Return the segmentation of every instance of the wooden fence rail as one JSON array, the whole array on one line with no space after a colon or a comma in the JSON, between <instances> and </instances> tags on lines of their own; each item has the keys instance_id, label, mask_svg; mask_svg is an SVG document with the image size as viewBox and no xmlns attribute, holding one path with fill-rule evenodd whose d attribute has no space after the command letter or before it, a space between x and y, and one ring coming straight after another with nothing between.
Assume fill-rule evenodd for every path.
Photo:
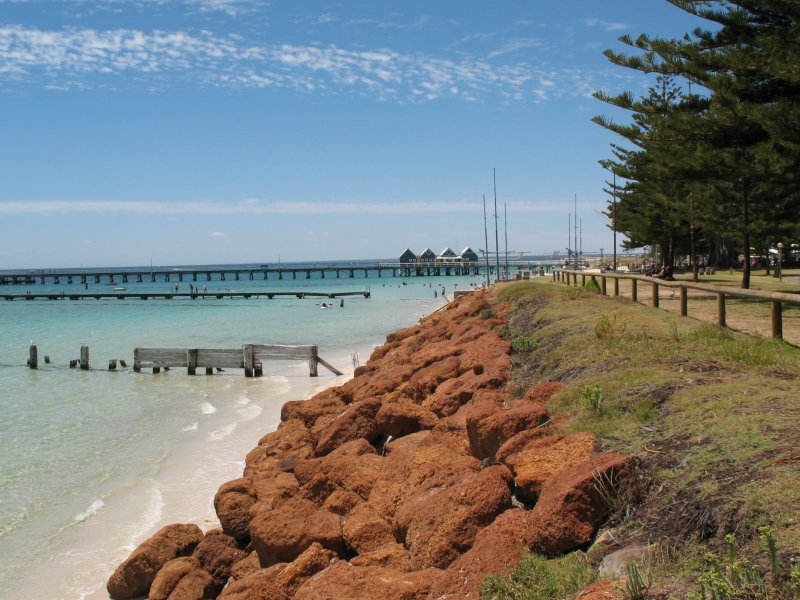
<instances>
[{"instance_id":1,"label":"wooden fence rail","mask_svg":"<svg viewBox=\"0 0 800 600\"><path fill-rule=\"evenodd\" d=\"M726 298L732 298L771 303L771 337L783 339L783 305L800 306L800 295L783 292L774 292L758 290L751 290L684 281L670 281L641 275L606 272L602 273L590 273L572 270L561 269L552 271L553 282L578 285L578 277L581 277L581 286L586 286L588 276L596 285L598 277L602 282L598 286L602 294L606 295L608 278L613 280L613 296L619 296L619 280L631 280L631 297L633 302L638 302L638 282L649 283L652 287L652 306L659 307L659 288L664 287L680 290L680 316L688 316L688 290L696 290L716 295L717 301L717 324L721 327L726 327Z\"/></svg>"}]
</instances>

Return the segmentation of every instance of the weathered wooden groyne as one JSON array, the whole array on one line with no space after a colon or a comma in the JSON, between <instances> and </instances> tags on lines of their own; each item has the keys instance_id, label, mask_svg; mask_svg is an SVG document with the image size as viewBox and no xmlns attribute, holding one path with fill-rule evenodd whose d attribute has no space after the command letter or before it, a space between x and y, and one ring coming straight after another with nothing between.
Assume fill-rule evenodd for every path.
<instances>
[{"instance_id":1,"label":"weathered wooden groyne","mask_svg":"<svg viewBox=\"0 0 800 600\"><path fill-rule=\"evenodd\" d=\"M133 370L139 372L144 368L150 368L157 374L162 368L185 367L189 375L195 375L198 368L204 368L207 374L211 374L213 369L232 368L244 369L245 377L260 377L263 373L262 363L266 360L307 360L309 365L309 375L315 378L318 374L318 365L321 364L336 375L342 375L342 373L319 356L317 345L279 345L245 344L241 348L229 349L177 348L135 348Z\"/></svg>"},{"instance_id":2,"label":"weathered wooden groyne","mask_svg":"<svg viewBox=\"0 0 800 600\"><path fill-rule=\"evenodd\" d=\"M138 347L134 349L133 371L138 373L144 368L150 368L155 373L173 368L187 368L188 375L196 375L197 368L204 368L206 375L211 375L215 369L219 371L229 368L243 369L246 377L259 377L263 375L263 362L270 360L283 360L308 361L310 377L318 377L318 368L320 364L336 375L344 374L319 356L318 345L289 345L245 344L238 348L158 348ZM88 345L82 344L80 348L80 358L70 360L69 364L70 368L90 369ZM31 369L39 369L38 346L32 342L29 349L29 357L26 365ZM110 359L108 365L108 371L116 371L118 363L123 368L128 366L124 360ZM46 365L51 363L49 355L44 355Z\"/></svg>"}]
</instances>

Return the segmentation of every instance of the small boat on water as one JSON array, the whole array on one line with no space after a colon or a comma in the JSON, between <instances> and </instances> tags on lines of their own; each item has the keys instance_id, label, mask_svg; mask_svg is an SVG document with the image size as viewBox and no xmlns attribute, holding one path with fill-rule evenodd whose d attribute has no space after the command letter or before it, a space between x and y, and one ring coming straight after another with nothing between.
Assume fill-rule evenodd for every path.
<instances>
[{"instance_id":1,"label":"small boat on water","mask_svg":"<svg viewBox=\"0 0 800 600\"><path fill-rule=\"evenodd\" d=\"M127 289L128 288L122 287L114 287L113 290L116 291L123 291Z\"/></svg>"}]
</instances>

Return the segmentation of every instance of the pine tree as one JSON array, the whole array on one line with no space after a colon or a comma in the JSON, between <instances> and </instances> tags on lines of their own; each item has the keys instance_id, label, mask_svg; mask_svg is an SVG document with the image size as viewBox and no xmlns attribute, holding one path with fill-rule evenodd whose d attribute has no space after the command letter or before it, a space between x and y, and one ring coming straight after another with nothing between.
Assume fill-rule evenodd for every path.
<instances>
[{"instance_id":1,"label":"pine tree","mask_svg":"<svg viewBox=\"0 0 800 600\"><path fill-rule=\"evenodd\" d=\"M800 4L795 0L666 0L671 4L710 23L711 29L697 29L680 39L662 39L642 35L635 40L625 35L619 40L639 53L627 55L608 50L604 54L616 64L648 73L678 76L706 91L698 103L695 136L698 147L704 147L708 155L682 166L684 174L693 181L713 183L719 196L736 217L743 260L742 287L749 288L751 234L768 231L771 221L788 222L788 229L796 228L800 203L800 110L797 99L800 95ZM622 107L631 97L624 94L617 97L615 104Z\"/></svg>"}]
</instances>

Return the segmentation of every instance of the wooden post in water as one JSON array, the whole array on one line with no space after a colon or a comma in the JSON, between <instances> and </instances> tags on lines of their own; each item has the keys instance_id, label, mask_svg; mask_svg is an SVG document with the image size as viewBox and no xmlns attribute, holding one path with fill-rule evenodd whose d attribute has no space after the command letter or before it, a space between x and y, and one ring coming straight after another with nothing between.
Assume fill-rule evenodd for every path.
<instances>
[{"instance_id":1,"label":"wooden post in water","mask_svg":"<svg viewBox=\"0 0 800 600\"><path fill-rule=\"evenodd\" d=\"M110 359L109 362L108 370L111 371L116 370L117 366L117 360L115 359Z\"/></svg>"},{"instance_id":2,"label":"wooden post in water","mask_svg":"<svg viewBox=\"0 0 800 600\"><path fill-rule=\"evenodd\" d=\"M782 320L782 303L778 301L774 301L771 303L772 329L772 337L780 339L783 339Z\"/></svg>"},{"instance_id":3,"label":"wooden post in water","mask_svg":"<svg viewBox=\"0 0 800 600\"><path fill-rule=\"evenodd\" d=\"M681 286L680 291L680 314L684 317L688 315L688 297L687 288Z\"/></svg>"},{"instance_id":4,"label":"wooden post in water","mask_svg":"<svg viewBox=\"0 0 800 600\"><path fill-rule=\"evenodd\" d=\"M28 366L32 369L38 369L38 347L34 344L30 344Z\"/></svg>"},{"instance_id":5,"label":"wooden post in water","mask_svg":"<svg viewBox=\"0 0 800 600\"><path fill-rule=\"evenodd\" d=\"M654 281L652 284L652 306L658 308L659 306L659 287L658 283Z\"/></svg>"},{"instance_id":6,"label":"wooden post in water","mask_svg":"<svg viewBox=\"0 0 800 600\"><path fill-rule=\"evenodd\" d=\"M634 303L638 301L637 284L637 280L635 279L631 279L631 286L632 302L635 302Z\"/></svg>"},{"instance_id":7,"label":"wooden post in water","mask_svg":"<svg viewBox=\"0 0 800 600\"><path fill-rule=\"evenodd\" d=\"M197 349L188 349L187 354L187 363L188 361L187 370L188 375L196 375L197 361L198 353Z\"/></svg>"},{"instance_id":8,"label":"wooden post in water","mask_svg":"<svg viewBox=\"0 0 800 600\"><path fill-rule=\"evenodd\" d=\"M245 377L254 377L255 359L254 348L252 344L247 344L243 347L243 351L244 373Z\"/></svg>"},{"instance_id":9,"label":"wooden post in water","mask_svg":"<svg viewBox=\"0 0 800 600\"><path fill-rule=\"evenodd\" d=\"M311 347L309 362L310 377L318 377L318 347L315 345Z\"/></svg>"},{"instance_id":10,"label":"wooden post in water","mask_svg":"<svg viewBox=\"0 0 800 600\"><path fill-rule=\"evenodd\" d=\"M718 317L718 325L721 327L726 327L726 315L725 296L723 292L717 293Z\"/></svg>"},{"instance_id":11,"label":"wooden post in water","mask_svg":"<svg viewBox=\"0 0 800 600\"><path fill-rule=\"evenodd\" d=\"M89 370L89 349L88 345L83 344L80 349L80 366L81 370Z\"/></svg>"}]
</instances>

